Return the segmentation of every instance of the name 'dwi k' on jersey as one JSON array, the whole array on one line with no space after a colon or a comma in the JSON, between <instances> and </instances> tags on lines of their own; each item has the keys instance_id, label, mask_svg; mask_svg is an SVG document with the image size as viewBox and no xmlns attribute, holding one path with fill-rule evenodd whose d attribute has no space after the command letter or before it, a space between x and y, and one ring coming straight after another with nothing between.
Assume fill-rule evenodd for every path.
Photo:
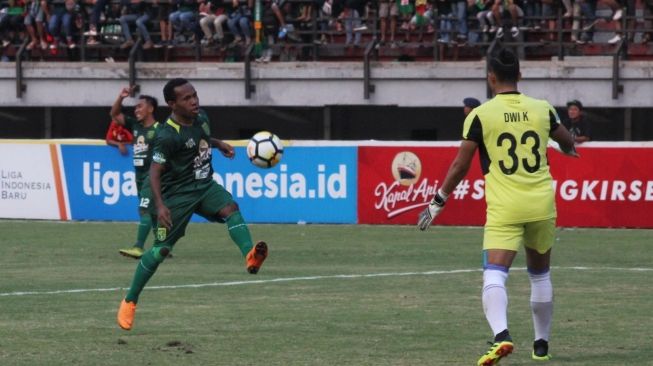
<instances>
[{"instance_id":1,"label":"name 'dwi k' on jersey","mask_svg":"<svg viewBox=\"0 0 653 366\"><path fill-rule=\"evenodd\" d=\"M463 129L463 139L474 141L479 145L480 162L486 182L487 224L508 224L543 220L556 217L555 199L546 151L550 132L559 127L560 120L555 110L547 101L535 99L520 93L501 93L473 110L466 118Z\"/></svg>"}]
</instances>

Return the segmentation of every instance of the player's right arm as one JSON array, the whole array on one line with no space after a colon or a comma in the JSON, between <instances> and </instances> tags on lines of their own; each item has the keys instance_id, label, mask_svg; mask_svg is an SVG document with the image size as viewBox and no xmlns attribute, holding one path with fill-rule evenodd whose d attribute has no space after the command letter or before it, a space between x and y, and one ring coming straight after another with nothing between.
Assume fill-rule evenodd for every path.
<instances>
[{"instance_id":1,"label":"player's right arm","mask_svg":"<svg viewBox=\"0 0 653 366\"><path fill-rule=\"evenodd\" d=\"M472 162L476 150L483 140L482 126L479 118L476 112L473 111L466 117L463 128L463 140L459 148L457 155L450 166L444 181L429 204L420 214L418 218L418 226L420 230L426 230L434 219L443 209L448 197L468 172Z\"/></svg>"},{"instance_id":2,"label":"player's right arm","mask_svg":"<svg viewBox=\"0 0 653 366\"><path fill-rule=\"evenodd\" d=\"M165 172L168 161L174 153L174 139L164 132L166 131L160 131L155 138L153 149L152 160L150 165L149 174L152 197L157 208L158 224L169 230L172 226L172 222L169 209L165 205L162 197L161 182L161 175Z\"/></svg>"},{"instance_id":3,"label":"player's right arm","mask_svg":"<svg viewBox=\"0 0 653 366\"><path fill-rule=\"evenodd\" d=\"M153 161L150 166L149 174L150 180L151 191L157 210L157 217L159 225L164 227L169 230L172 226L172 223L169 209L164 205L161 192L161 176L165 169L165 165Z\"/></svg>"},{"instance_id":4,"label":"player's right arm","mask_svg":"<svg viewBox=\"0 0 653 366\"><path fill-rule=\"evenodd\" d=\"M463 140L459 148L457 155L451 164L445 179L441 187L441 189L447 196L453 192L456 187L466 175L470 167L476 150L479 144L472 140Z\"/></svg>"},{"instance_id":5,"label":"player's right arm","mask_svg":"<svg viewBox=\"0 0 653 366\"><path fill-rule=\"evenodd\" d=\"M448 171L445 179L441 187L436 193L434 197L427 207L421 212L418 218L418 226L420 230L426 230L439 213L443 210L444 206L449 195L453 192L455 188L466 175L471 165L473 157L478 146L476 142L472 140L463 140L459 149L456 157L451 164Z\"/></svg>"},{"instance_id":6,"label":"player's right arm","mask_svg":"<svg viewBox=\"0 0 653 366\"><path fill-rule=\"evenodd\" d=\"M125 125L125 118L122 112L122 106L123 100L129 96L132 92L132 88L128 87L124 87L120 92L117 98L114 102L111 109L110 114L111 118L117 123L121 125Z\"/></svg>"}]
</instances>

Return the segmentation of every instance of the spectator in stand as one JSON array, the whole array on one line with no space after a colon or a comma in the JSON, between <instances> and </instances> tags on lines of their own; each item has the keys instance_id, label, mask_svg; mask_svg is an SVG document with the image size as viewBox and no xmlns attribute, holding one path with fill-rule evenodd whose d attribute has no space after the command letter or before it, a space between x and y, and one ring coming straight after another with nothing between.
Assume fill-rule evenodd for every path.
<instances>
[{"instance_id":1,"label":"spectator in stand","mask_svg":"<svg viewBox=\"0 0 653 366\"><path fill-rule=\"evenodd\" d=\"M310 4L300 4L300 14L296 21L302 23L307 23L311 21L313 8L313 3L308 3Z\"/></svg>"},{"instance_id":2,"label":"spectator in stand","mask_svg":"<svg viewBox=\"0 0 653 366\"><path fill-rule=\"evenodd\" d=\"M21 26L24 22L24 18L23 15L25 11L25 5L22 0L7 0L7 6L0 10L0 34L2 41L2 48L7 47L21 30Z\"/></svg>"},{"instance_id":3,"label":"spectator in stand","mask_svg":"<svg viewBox=\"0 0 653 366\"><path fill-rule=\"evenodd\" d=\"M611 19L614 23L616 32L615 36L608 40L608 44L615 44L621 41L623 37L621 33L622 27L620 20L622 19L623 15L623 8L620 3L615 0L603 0L611 9L613 13Z\"/></svg>"},{"instance_id":4,"label":"spectator in stand","mask_svg":"<svg viewBox=\"0 0 653 366\"><path fill-rule=\"evenodd\" d=\"M524 0L522 4L523 4L523 9L525 14L525 18L524 25L526 29L531 29L536 31L540 31L540 19L534 19L542 16L542 6L543 2L551 0Z\"/></svg>"},{"instance_id":5,"label":"spectator in stand","mask_svg":"<svg viewBox=\"0 0 653 366\"><path fill-rule=\"evenodd\" d=\"M74 49L76 45L73 40L73 22L78 15L76 0L65 0L65 2L51 0L51 5L52 9L48 25L48 30L53 38L53 42L50 46L50 49L56 49L58 44L65 44L70 49Z\"/></svg>"},{"instance_id":6,"label":"spectator in stand","mask_svg":"<svg viewBox=\"0 0 653 366\"><path fill-rule=\"evenodd\" d=\"M404 42L409 44L410 40L410 22L414 14L414 0L398 0L399 15L401 20L401 24L400 29L404 31ZM443 1L449 1L445 0Z\"/></svg>"},{"instance_id":7,"label":"spectator in stand","mask_svg":"<svg viewBox=\"0 0 653 366\"><path fill-rule=\"evenodd\" d=\"M131 23L135 23L140 35L144 40L143 49L149 49L154 46L147 28L149 21L151 18L150 10L151 8L149 4L141 0L121 0L121 14L119 21L126 41L121 45L120 49L125 49L130 48L135 44L131 33L130 26Z\"/></svg>"},{"instance_id":8,"label":"spectator in stand","mask_svg":"<svg viewBox=\"0 0 653 366\"><path fill-rule=\"evenodd\" d=\"M294 26L291 24L286 24L285 17L283 10L286 4L286 0L271 0L271 8L276 17L279 24L279 28L278 37L280 40L285 38L288 34L294 32Z\"/></svg>"},{"instance_id":9,"label":"spectator in stand","mask_svg":"<svg viewBox=\"0 0 653 366\"><path fill-rule=\"evenodd\" d=\"M568 102L567 103L567 108L568 118L562 121L563 123L570 132L576 144L586 142L591 140L591 124L586 117L584 112L582 103L578 100L573 100Z\"/></svg>"},{"instance_id":10,"label":"spectator in stand","mask_svg":"<svg viewBox=\"0 0 653 366\"><path fill-rule=\"evenodd\" d=\"M198 15L198 5L197 0L173 0L172 6L173 12L169 15L169 19L173 33L172 44L183 43L187 41L185 34L187 32L194 33L193 25L197 21Z\"/></svg>"},{"instance_id":11,"label":"spectator in stand","mask_svg":"<svg viewBox=\"0 0 653 366\"><path fill-rule=\"evenodd\" d=\"M332 14L332 4L330 0L314 0L315 5L317 6L318 12L318 19L315 20L318 21L318 28L320 31L320 40L314 40L315 43L324 44L330 43L327 37L329 25L329 19ZM332 38L330 42L333 42Z\"/></svg>"},{"instance_id":12,"label":"spectator in stand","mask_svg":"<svg viewBox=\"0 0 653 366\"><path fill-rule=\"evenodd\" d=\"M644 14L649 17L653 16L653 0L645 0L644 3ZM646 32L642 35L641 42L642 44L646 44L651 40L653 33L652 31L648 31L650 32ZM645 27L646 29L650 29L653 27L652 23L649 19L649 21L644 21Z\"/></svg>"},{"instance_id":13,"label":"spectator in stand","mask_svg":"<svg viewBox=\"0 0 653 366\"><path fill-rule=\"evenodd\" d=\"M368 29L361 24L361 15L365 14L365 9L367 1L365 0L345 0L345 10L343 13L345 23L346 39L345 46L351 46L352 44L357 47L360 46L362 35L361 31Z\"/></svg>"},{"instance_id":14,"label":"spectator in stand","mask_svg":"<svg viewBox=\"0 0 653 366\"><path fill-rule=\"evenodd\" d=\"M558 1L552 0L541 0L542 4L541 9L543 18L544 17L548 19L544 20L544 18L540 24L546 29L545 41L554 41L557 37L555 29L556 29L556 22L559 5Z\"/></svg>"},{"instance_id":15,"label":"spectator in stand","mask_svg":"<svg viewBox=\"0 0 653 366\"><path fill-rule=\"evenodd\" d=\"M171 38L172 40L172 27L169 21L169 18L171 10L171 3L167 0L152 0L153 14L157 14L157 19L159 23L160 37L160 41L154 44L154 48L168 47L172 47Z\"/></svg>"},{"instance_id":16,"label":"spectator in stand","mask_svg":"<svg viewBox=\"0 0 653 366\"><path fill-rule=\"evenodd\" d=\"M502 38L504 34L503 23L503 16L509 16L512 21L510 31L512 37L517 38L520 32L518 27L519 25L519 21L524 15L523 11L517 3L518 0L495 0L495 1L492 7L492 13L487 16L493 26L490 31L492 34L494 29L496 32L496 38Z\"/></svg>"},{"instance_id":17,"label":"spectator in stand","mask_svg":"<svg viewBox=\"0 0 653 366\"><path fill-rule=\"evenodd\" d=\"M593 43L593 29L597 23L605 21L605 19L596 18L596 12L598 0L578 0L580 6L573 12L576 19L576 13L580 14L582 19L587 23L583 25L583 32L578 39L574 39L577 34L580 27L580 22L574 21L572 28L572 40L575 40L578 44ZM621 24L619 21L623 15L623 8L614 0L603 0L604 3L612 9L612 16L608 21L615 21L616 35L607 42L613 44L618 43L622 38L620 34L621 28Z\"/></svg>"},{"instance_id":18,"label":"spectator in stand","mask_svg":"<svg viewBox=\"0 0 653 366\"><path fill-rule=\"evenodd\" d=\"M106 7L108 0L88 0L88 4L89 3L93 5L90 16L89 21L89 31L84 32L84 36L88 36L87 45L95 45L100 44L96 37L99 35L98 29L99 29L98 25L100 24L101 19Z\"/></svg>"},{"instance_id":19,"label":"spectator in stand","mask_svg":"<svg viewBox=\"0 0 653 366\"><path fill-rule=\"evenodd\" d=\"M437 0L436 7L437 7L438 15L440 18L439 33L439 37L437 40L438 43L445 44L452 42L453 23L452 18L453 17L452 2L448 0Z\"/></svg>"},{"instance_id":20,"label":"spectator in stand","mask_svg":"<svg viewBox=\"0 0 653 366\"><path fill-rule=\"evenodd\" d=\"M415 14L412 18L410 24L410 29L412 30L419 29L419 35L418 42L423 42L424 28L426 28L426 33L430 34L435 32L434 26L433 11L432 5L425 0L416 0L416 5Z\"/></svg>"},{"instance_id":21,"label":"spectator in stand","mask_svg":"<svg viewBox=\"0 0 653 366\"><path fill-rule=\"evenodd\" d=\"M262 14L262 40L264 48L260 57L255 60L258 62L262 62L267 63L271 60L273 53L272 45L275 43L275 37L279 30L279 23L272 6L273 5L271 1L265 1Z\"/></svg>"},{"instance_id":22,"label":"spectator in stand","mask_svg":"<svg viewBox=\"0 0 653 366\"><path fill-rule=\"evenodd\" d=\"M105 140L108 145L116 147L119 151L121 155L128 155L129 152L126 146L132 143L133 137L132 133L124 126L115 122L116 121L111 121L109 128L106 134Z\"/></svg>"},{"instance_id":23,"label":"spectator in stand","mask_svg":"<svg viewBox=\"0 0 653 366\"><path fill-rule=\"evenodd\" d=\"M481 33L488 33L490 30L490 23L487 16L491 14L491 7L494 1L495 0L476 0L474 3L474 11L476 14L476 19L478 20L479 26Z\"/></svg>"},{"instance_id":24,"label":"spectator in stand","mask_svg":"<svg viewBox=\"0 0 653 366\"><path fill-rule=\"evenodd\" d=\"M27 31L30 37L31 42L27 45L26 49L31 50L40 45L41 49L44 50L48 48L46 40L44 24L45 16L44 8L47 8L47 4L45 0L29 0L27 7L27 12L24 19L24 23Z\"/></svg>"},{"instance_id":25,"label":"spectator in stand","mask_svg":"<svg viewBox=\"0 0 653 366\"><path fill-rule=\"evenodd\" d=\"M467 40L468 35L467 18L467 0L453 0L452 9L453 16L455 21L457 33L456 36L458 43L464 44Z\"/></svg>"},{"instance_id":26,"label":"spectator in stand","mask_svg":"<svg viewBox=\"0 0 653 366\"><path fill-rule=\"evenodd\" d=\"M241 3L237 0L232 0L233 11L232 11L227 22L228 27L234 36L232 46L242 43L243 39L245 40L245 46L249 45L252 40L252 32L251 25L252 11L254 4L254 0L248 0L247 3Z\"/></svg>"},{"instance_id":27,"label":"spectator in stand","mask_svg":"<svg viewBox=\"0 0 653 366\"><path fill-rule=\"evenodd\" d=\"M203 33L204 37L201 42L201 45L208 46L216 42L220 45L224 45L224 34L223 25L228 19L224 4L219 0L208 0L210 1L200 3L200 19L199 23Z\"/></svg>"},{"instance_id":28,"label":"spectator in stand","mask_svg":"<svg viewBox=\"0 0 653 366\"><path fill-rule=\"evenodd\" d=\"M388 27L388 21L390 26L389 33L389 41L392 48L396 47L395 38L396 31L397 27L397 17L399 13L397 4L395 0L380 0L379 7L380 29L380 39L381 45L384 45L386 41L386 35Z\"/></svg>"},{"instance_id":29,"label":"spectator in stand","mask_svg":"<svg viewBox=\"0 0 653 366\"><path fill-rule=\"evenodd\" d=\"M477 99L472 97L468 97L463 99L463 112L465 117L475 108L481 105L481 102Z\"/></svg>"}]
</instances>

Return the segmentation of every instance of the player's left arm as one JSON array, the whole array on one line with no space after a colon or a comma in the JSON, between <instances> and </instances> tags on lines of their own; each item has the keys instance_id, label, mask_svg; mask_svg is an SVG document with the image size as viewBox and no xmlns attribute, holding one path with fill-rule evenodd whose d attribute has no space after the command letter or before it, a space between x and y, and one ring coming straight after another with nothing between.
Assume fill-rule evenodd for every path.
<instances>
[{"instance_id":1,"label":"player's left arm","mask_svg":"<svg viewBox=\"0 0 653 366\"><path fill-rule=\"evenodd\" d=\"M579 157L579 156L575 149L575 143L574 138L565 125L560 122L560 119L555 109L551 105L547 103L549 111L549 122L550 126L549 133L550 137L559 144L560 150L565 154L574 157Z\"/></svg>"},{"instance_id":2,"label":"player's left arm","mask_svg":"<svg viewBox=\"0 0 653 366\"><path fill-rule=\"evenodd\" d=\"M235 157L235 151L233 147L229 144L221 140L215 138L211 138L211 140L212 146L216 147L225 157L232 159Z\"/></svg>"}]
</instances>

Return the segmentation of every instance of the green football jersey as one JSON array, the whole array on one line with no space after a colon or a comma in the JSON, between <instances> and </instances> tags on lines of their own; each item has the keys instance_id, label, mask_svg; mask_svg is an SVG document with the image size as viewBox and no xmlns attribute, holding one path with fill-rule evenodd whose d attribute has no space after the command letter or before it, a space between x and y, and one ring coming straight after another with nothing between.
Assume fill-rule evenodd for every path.
<instances>
[{"instance_id":1,"label":"green football jersey","mask_svg":"<svg viewBox=\"0 0 653 366\"><path fill-rule=\"evenodd\" d=\"M133 143L133 163L136 175L137 184L140 186L148 175L150 164L152 160L152 150L151 148L156 135L156 131L160 124L156 121L151 127L145 127L133 117L125 116L125 127L132 131L134 140Z\"/></svg>"},{"instance_id":2,"label":"green football jersey","mask_svg":"<svg viewBox=\"0 0 653 366\"><path fill-rule=\"evenodd\" d=\"M177 194L202 191L210 186L213 177L210 130L208 116L201 110L198 116L190 127L177 124L171 117L158 129L154 145L152 160L159 164L165 165L165 170L161 178L161 192L164 198Z\"/></svg>"}]
</instances>

